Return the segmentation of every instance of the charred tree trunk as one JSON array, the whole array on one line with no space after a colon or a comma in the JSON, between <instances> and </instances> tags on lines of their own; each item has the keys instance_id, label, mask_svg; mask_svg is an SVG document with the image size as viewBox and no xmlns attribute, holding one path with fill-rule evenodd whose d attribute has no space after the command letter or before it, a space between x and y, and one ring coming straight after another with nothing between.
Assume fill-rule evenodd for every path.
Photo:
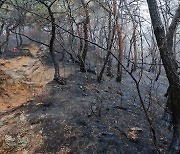
<instances>
[{"instance_id":1,"label":"charred tree trunk","mask_svg":"<svg viewBox=\"0 0 180 154\"><path fill-rule=\"evenodd\" d=\"M134 55L133 62L132 71L136 71L137 65L137 49L136 40L137 42L136 35L136 27L134 27L133 30L133 36L132 37L133 41Z\"/></svg>"},{"instance_id":2,"label":"charred tree trunk","mask_svg":"<svg viewBox=\"0 0 180 154\"><path fill-rule=\"evenodd\" d=\"M117 27L118 41L119 48L118 51L118 61L119 59L118 63L117 76L116 81L120 82L122 79L122 65L123 53L122 38L121 26L120 25L117 20Z\"/></svg>"},{"instance_id":3,"label":"charred tree trunk","mask_svg":"<svg viewBox=\"0 0 180 154\"><path fill-rule=\"evenodd\" d=\"M107 50L108 50L104 63L100 73L97 79L98 82L101 82L105 68L108 62L109 57L111 54L111 49L113 44L115 30L113 30L114 32L113 32L109 46ZM115 29L115 28L114 27L114 29Z\"/></svg>"},{"instance_id":4,"label":"charred tree trunk","mask_svg":"<svg viewBox=\"0 0 180 154\"><path fill-rule=\"evenodd\" d=\"M4 21L0 27L0 37L3 33L4 28L5 24ZM0 41L0 54L2 54L2 49L1 49L3 44L1 40Z\"/></svg>"},{"instance_id":5,"label":"charred tree trunk","mask_svg":"<svg viewBox=\"0 0 180 154\"><path fill-rule=\"evenodd\" d=\"M118 19L117 6L117 0L113 0L113 11L115 18L116 28L118 40L118 61L117 76L116 81L119 82L121 81L122 77L122 65L123 53L122 38L122 32L120 23Z\"/></svg>"},{"instance_id":6,"label":"charred tree trunk","mask_svg":"<svg viewBox=\"0 0 180 154\"><path fill-rule=\"evenodd\" d=\"M180 81L177 70L178 66L175 57L173 53L172 44L173 46L173 40L174 34L179 22L180 18L180 4L176 12L168 29L167 36L165 33L164 27L162 23L158 9L157 1L155 0L147 0L148 5L152 23L154 30L154 34L155 34L160 53L162 60L170 86L170 96L172 111L173 131L173 136L171 144L169 149L169 153L176 154L180 153Z\"/></svg>"},{"instance_id":7,"label":"charred tree trunk","mask_svg":"<svg viewBox=\"0 0 180 154\"><path fill-rule=\"evenodd\" d=\"M113 60L111 55L109 55L109 58L107 64L107 76L112 77L113 76L112 71L112 60Z\"/></svg>"},{"instance_id":8,"label":"charred tree trunk","mask_svg":"<svg viewBox=\"0 0 180 154\"><path fill-rule=\"evenodd\" d=\"M107 47L108 51L112 51L111 50L113 43L112 41L111 43L111 37L114 37L111 35L114 35L113 32L112 18L112 14L113 13L109 12L109 17L108 21L109 19L108 29L109 31L107 41ZM106 55L108 56L107 63L107 76L112 76L112 59L111 54Z\"/></svg>"},{"instance_id":9,"label":"charred tree trunk","mask_svg":"<svg viewBox=\"0 0 180 154\"><path fill-rule=\"evenodd\" d=\"M19 45L20 47L23 43L23 40L21 35L17 35L19 36ZM19 26L19 33L21 33L21 28L23 27Z\"/></svg>"},{"instance_id":10,"label":"charred tree trunk","mask_svg":"<svg viewBox=\"0 0 180 154\"><path fill-rule=\"evenodd\" d=\"M48 5L45 1L40 1L40 3L44 5L47 9L50 17L51 27L51 36L49 44L49 48L52 59L54 66L55 71L54 76L54 81L58 82L58 83L63 85L66 84L65 80L60 77L59 69L59 65L56 59L56 57L54 49L54 42L56 38L56 26L54 14L51 8L52 6L57 0L54 0L53 2Z\"/></svg>"},{"instance_id":11,"label":"charred tree trunk","mask_svg":"<svg viewBox=\"0 0 180 154\"><path fill-rule=\"evenodd\" d=\"M157 75L156 76L155 81L158 81L159 77L160 76L162 67L161 62L161 58L159 58L158 65L159 63Z\"/></svg>"},{"instance_id":12,"label":"charred tree trunk","mask_svg":"<svg viewBox=\"0 0 180 154\"><path fill-rule=\"evenodd\" d=\"M0 35L2 35L3 34L3 30L5 25L5 22L3 22L0 27Z\"/></svg>"},{"instance_id":13,"label":"charred tree trunk","mask_svg":"<svg viewBox=\"0 0 180 154\"><path fill-rule=\"evenodd\" d=\"M3 42L3 51L1 52L3 52L7 51L9 43L10 31L10 27L9 29L10 25L11 24L7 25L6 30L6 35L5 42Z\"/></svg>"},{"instance_id":14,"label":"charred tree trunk","mask_svg":"<svg viewBox=\"0 0 180 154\"><path fill-rule=\"evenodd\" d=\"M128 6L126 1L124 1L125 6L132 21L133 26L133 30L132 37L130 41L130 51L131 53L132 51L132 44L133 46L134 51L133 60L133 64L131 70L131 72L136 71L137 65L137 38L136 33L137 23L135 22L136 20L136 16L132 14ZM130 61L128 60L127 66L129 67L129 65ZM129 53L128 57L129 56L128 58L130 58L130 53Z\"/></svg>"},{"instance_id":15,"label":"charred tree trunk","mask_svg":"<svg viewBox=\"0 0 180 154\"><path fill-rule=\"evenodd\" d=\"M16 29L15 31L16 35L15 33L16 37L16 46L18 49L19 45L19 41L17 31Z\"/></svg>"},{"instance_id":16,"label":"charred tree trunk","mask_svg":"<svg viewBox=\"0 0 180 154\"><path fill-rule=\"evenodd\" d=\"M49 44L49 48L50 52L53 62L55 71L54 75L54 79L55 81L59 81L60 80L59 65L56 59L54 49L54 43L56 35L56 30L55 19L52 11L50 6L46 7L48 8L48 12L50 16L51 24L51 38Z\"/></svg>"},{"instance_id":17,"label":"charred tree trunk","mask_svg":"<svg viewBox=\"0 0 180 154\"><path fill-rule=\"evenodd\" d=\"M81 72L85 72L86 70L85 66L85 62L87 54L88 48L88 28L89 18L87 5L84 0L82 0L83 12L84 12L85 20L83 24L84 38L84 46L81 58L80 59L80 70Z\"/></svg>"},{"instance_id":18,"label":"charred tree trunk","mask_svg":"<svg viewBox=\"0 0 180 154\"><path fill-rule=\"evenodd\" d=\"M130 44L129 51L127 57L127 67L130 67L131 58L132 52L133 39L131 37L129 44Z\"/></svg>"},{"instance_id":19,"label":"charred tree trunk","mask_svg":"<svg viewBox=\"0 0 180 154\"><path fill-rule=\"evenodd\" d=\"M0 31L0 37L2 35L4 26L5 26L5 23L2 23ZM1 8L3 4L4 4L6 0L1 0L0 3L0 8ZM0 54L2 54L2 46L3 46L2 42L0 42Z\"/></svg>"},{"instance_id":20,"label":"charred tree trunk","mask_svg":"<svg viewBox=\"0 0 180 154\"><path fill-rule=\"evenodd\" d=\"M6 26L6 30L5 41L2 43L0 49L1 47L1 52L7 51L9 43L9 38L12 31L16 29L19 25L20 21L15 21L17 22L13 25L14 24L10 21L8 25ZM3 46L3 50L2 48Z\"/></svg>"},{"instance_id":21,"label":"charred tree trunk","mask_svg":"<svg viewBox=\"0 0 180 154\"><path fill-rule=\"evenodd\" d=\"M81 61L81 54L83 47L83 43L81 37L82 37L81 33L80 26L81 25L77 24L77 33L79 37L79 49L78 50L77 57L79 61L80 63Z\"/></svg>"},{"instance_id":22,"label":"charred tree trunk","mask_svg":"<svg viewBox=\"0 0 180 154\"><path fill-rule=\"evenodd\" d=\"M111 18L111 13L109 13L109 31L107 43L107 52L108 50L106 57L102 68L99 75L98 76L97 81L100 82L101 82L105 68L108 62L109 58L111 54L111 50L113 45L115 32L116 28L115 27L115 22L112 28L111 23L111 22L110 18L111 20L110 16Z\"/></svg>"}]
</instances>

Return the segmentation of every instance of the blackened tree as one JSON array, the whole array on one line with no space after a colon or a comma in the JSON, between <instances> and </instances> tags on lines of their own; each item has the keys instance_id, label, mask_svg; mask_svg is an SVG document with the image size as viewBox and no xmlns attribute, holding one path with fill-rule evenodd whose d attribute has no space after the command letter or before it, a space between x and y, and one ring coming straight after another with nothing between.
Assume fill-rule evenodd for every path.
<instances>
[{"instance_id":1,"label":"blackened tree","mask_svg":"<svg viewBox=\"0 0 180 154\"><path fill-rule=\"evenodd\" d=\"M180 153L180 79L178 73L178 67L177 62L173 53L173 39L175 31L179 23L180 17L180 4L176 11L175 15L174 15L170 25L168 28L168 32L166 33L165 34L165 29L161 19L160 14L158 8L157 1L155 0L147 0L148 5L151 18L151 21L153 26L154 32L157 42L161 57L165 70L169 82L170 88L169 95L171 102L172 111L173 129L174 130L173 135L172 141L169 149L169 153Z\"/></svg>"}]
</instances>

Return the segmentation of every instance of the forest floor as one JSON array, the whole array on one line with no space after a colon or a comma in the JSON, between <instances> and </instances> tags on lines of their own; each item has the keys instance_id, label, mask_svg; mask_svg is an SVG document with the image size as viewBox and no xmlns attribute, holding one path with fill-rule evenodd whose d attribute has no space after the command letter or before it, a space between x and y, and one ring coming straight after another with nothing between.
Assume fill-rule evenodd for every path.
<instances>
[{"instance_id":1,"label":"forest floor","mask_svg":"<svg viewBox=\"0 0 180 154\"><path fill-rule=\"evenodd\" d=\"M142 108L134 82L126 72L123 73L123 78L121 83L117 83L114 78L105 77L103 82L98 84L96 75L89 73L81 73L76 65L70 62L60 63L61 73L62 77L67 81L66 85L60 85L52 80L53 76L53 67L35 57L19 55L14 56L10 55L3 55L0 59L1 70L0 75L0 154L32 154L36 153L41 154L58 154L77 153L90 154L94 153L101 154L135 154L137 153L148 154L157 153L153 144L149 126ZM140 84L140 88L143 99L153 121L153 126L156 130L157 144L159 150L163 153L168 149L172 135L172 131L167 129L162 121L164 107L166 102L164 96L167 86L167 82L165 77L161 76L157 82L153 81L154 74L144 71ZM34 45L30 50L34 54L39 51ZM139 78L139 73L134 73L135 77ZM46 62L51 63L47 56Z\"/></svg>"}]
</instances>

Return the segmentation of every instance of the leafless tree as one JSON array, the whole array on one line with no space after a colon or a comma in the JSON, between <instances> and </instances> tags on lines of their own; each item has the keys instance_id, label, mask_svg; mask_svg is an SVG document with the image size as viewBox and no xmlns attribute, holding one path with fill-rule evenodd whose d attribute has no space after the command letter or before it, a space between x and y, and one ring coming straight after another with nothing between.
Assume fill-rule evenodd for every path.
<instances>
[{"instance_id":1,"label":"leafless tree","mask_svg":"<svg viewBox=\"0 0 180 154\"><path fill-rule=\"evenodd\" d=\"M170 153L180 153L180 79L178 73L178 65L174 56L172 47L173 45L173 39L175 31L179 23L180 17L180 4L178 7L169 27L168 26L168 31L166 35L164 27L158 9L157 1L155 0L147 0L148 5L152 23L154 30L154 34L155 34L160 53L165 70L169 83L170 87L169 96L171 101L172 111L173 127L174 131L172 141L170 148Z\"/></svg>"}]
</instances>

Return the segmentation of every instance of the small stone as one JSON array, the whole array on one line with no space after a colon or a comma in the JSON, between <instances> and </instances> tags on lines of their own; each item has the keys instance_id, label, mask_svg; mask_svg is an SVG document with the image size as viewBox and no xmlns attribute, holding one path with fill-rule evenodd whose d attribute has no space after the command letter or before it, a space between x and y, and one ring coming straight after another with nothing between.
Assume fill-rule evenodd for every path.
<instances>
[{"instance_id":1,"label":"small stone","mask_svg":"<svg viewBox=\"0 0 180 154\"><path fill-rule=\"evenodd\" d=\"M25 114L21 114L20 117L20 121L25 123L27 121L26 116L23 115Z\"/></svg>"},{"instance_id":2,"label":"small stone","mask_svg":"<svg viewBox=\"0 0 180 154\"><path fill-rule=\"evenodd\" d=\"M28 138L26 137L22 137L22 139L19 135L18 138L18 143L21 147L25 148L27 146L28 142Z\"/></svg>"},{"instance_id":3,"label":"small stone","mask_svg":"<svg viewBox=\"0 0 180 154\"><path fill-rule=\"evenodd\" d=\"M11 149L17 147L17 144L16 139L9 135L5 135L5 148L7 149Z\"/></svg>"}]
</instances>

